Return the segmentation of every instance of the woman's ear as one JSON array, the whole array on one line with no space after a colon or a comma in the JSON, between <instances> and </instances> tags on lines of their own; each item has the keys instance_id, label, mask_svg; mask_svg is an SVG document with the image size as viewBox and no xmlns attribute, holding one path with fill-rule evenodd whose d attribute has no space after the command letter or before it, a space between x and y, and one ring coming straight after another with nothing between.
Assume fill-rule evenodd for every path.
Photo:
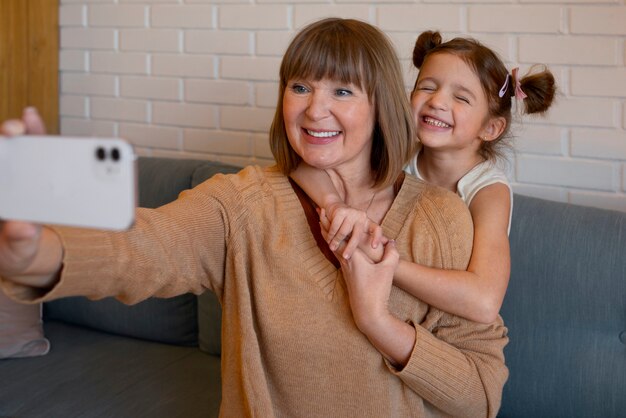
<instances>
[{"instance_id":1,"label":"woman's ear","mask_svg":"<svg viewBox=\"0 0 626 418\"><path fill-rule=\"evenodd\" d=\"M499 138L504 131L506 127L506 122L505 118L501 117L496 117L488 120L485 126L481 132L480 138L484 141L491 141Z\"/></svg>"}]
</instances>

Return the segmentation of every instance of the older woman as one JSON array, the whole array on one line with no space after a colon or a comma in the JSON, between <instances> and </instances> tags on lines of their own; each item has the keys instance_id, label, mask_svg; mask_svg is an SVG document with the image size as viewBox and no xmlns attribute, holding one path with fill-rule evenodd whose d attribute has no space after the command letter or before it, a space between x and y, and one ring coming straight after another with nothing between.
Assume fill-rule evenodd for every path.
<instances>
[{"instance_id":1,"label":"older woman","mask_svg":"<svg viewBox=\"0 0 626 418\"><path fill-rule=\"evenodd\" d=\"M65 228L38 228L6 221L0 240L0 273L4 290L18 300L39 301L73 295L96 297L114 296L130 304L153 295L164 297L209 289L217 294L223 306L222 416L301 417L370 416L496 416L507 371L502 358L507 332L500 321L485 327L432 308L391 285L398 256L436 267L464 269L470 257L472 234L471 220L464 204L454 195L402 175L402 167L414 152L412 120L396 55L384 34L367 24L352 20L330 19L311 24L298 34L288 48L281 66L279 102L269 138L278 165L268 168L248 167L235 175L219 175L180 196L177 201L155 210L138 209L136 225L124 234ZM383 259L377 264L361 253L340 263L325 245L313 203L287 176L301 160L315 167L325 169L350 206L363 208L395 240L388 244Z\"/></svg>"}]
</instances>

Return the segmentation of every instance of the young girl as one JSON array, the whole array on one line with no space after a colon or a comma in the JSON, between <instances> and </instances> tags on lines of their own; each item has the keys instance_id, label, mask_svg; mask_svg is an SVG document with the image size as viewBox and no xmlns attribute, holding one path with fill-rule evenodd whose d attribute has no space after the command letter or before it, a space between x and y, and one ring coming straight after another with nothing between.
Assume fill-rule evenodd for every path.
<instances>
[{"instance_id":1,"label":"young girl","mask_svg":"<svg viewBox=\"0 0 626 418\"><path fill-rule=\"evenodd\" d=\"M436 269L417 264L401 261L394 275L394 284L429 304L448 312L479 322L489 323L497 318L509 280L510 262L508 234L512 207L512 191L504 173L495 166L496 159L501 156L500 141L505 138L511 123L513 101L527 113L543 113L551 106L556 89L553 75L546 69L519 77L516 68L510 73L494 52L473 39L457 38L443 43L440 33L428 31L418 36L413 53L413 62L419 73L410 98L421 148L405 171L421 179L457 193L469 207L475 230L472 256L466 271ZM335 252L346 238L341 256L349 258L358 244L375 262L382 252L382 228L370 221L367 212L377 195L355 207L347 206L351 199L335 189L326 173L301 164L292 174L293 179L321 206L322 221L330 248Z\"/></svg>"}]
</instances>

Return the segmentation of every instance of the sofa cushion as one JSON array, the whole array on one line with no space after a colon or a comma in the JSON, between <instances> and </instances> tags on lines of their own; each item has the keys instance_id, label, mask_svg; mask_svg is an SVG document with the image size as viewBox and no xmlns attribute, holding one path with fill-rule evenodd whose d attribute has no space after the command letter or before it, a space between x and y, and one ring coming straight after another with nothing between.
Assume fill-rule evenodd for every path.
<instances>
[{"instance_id":1,"label":"sofa cushion","mask_svg":"<svg viewBox=\"0 0 626 418\"><path fill-rule=\"evenodd\" d=\"M41 305L27 305L18 303L10 299L0 289L0 359L14 357L26 357L43 355L47 353L49 349L49 341L44 337L41 316Z\"/></svg>"},{"instance_id":2,"label":"sofa cushion","mask_svg":"<svg viewBox=\"0 0 626 418\"><path fill-rule=\"evenodd\" d=\"M151 298L134 305L125 305L112 298L93 301L83 297L73 297L56 300L46 303L44 310L45 320L59 320L69 323L84 326L111 333L165 343L190 346L197 345L198 341L197 308L197 298L190 294L167 299Z\"/></svg>"},{"instance_id":3,"label":"sofa cushion","mask_svg":"<svg viewBox=\"0 0 626 418\"><path fill-rule=\"evenodd\" d=\"M560 203L516 195L511 233L512 273L501 313L509 330L510 341L504 352L510 371L509 380L505 386L500 417L606 417L623 416L626 411L626 339L620 341L620 334L626 330L626 213Z\"/></svg>"},{"instance_id":4,"label":"sofa cushion","mask_svg":"<svg viewBox=\"0 0 626 418\"><path fill-rule=\"evenodd\" d=\"M200 350L213 355L221 355L221 319L222 317L221 306L215 294L209 291L198 296L198 343Z\"/></svg>"},{"instance_id":5,"label":"sofa cushion","mask_svg":"<svg viewBox=\"0 0 626 418\"><path fill-rule=\"evenodd\" d=\"M0 361L0 417L67 417L100 418L172 417L201 418L217 417L221 397L220 374L220 358L204 354L196 347L185 347L162 344L108 334L49 320L45 325L45 330L51 341L51 350L47 356L23 359L9 359Z\"/></svg>"},{"instance_id":6,"label":"sofa cushion","mask_svg":"<svg viewBox=\"0 0 626 418\"><path fill-rule=\"evenodd\" d=\"M207 161L184 159L152 158L142 157L138 159L138 190L139 194L138 199L139 206L149 208L156 208L172 201L176 199L181 191L191 188L194 174L199 167L207 164Z\"/></svg>"}]
</instances>

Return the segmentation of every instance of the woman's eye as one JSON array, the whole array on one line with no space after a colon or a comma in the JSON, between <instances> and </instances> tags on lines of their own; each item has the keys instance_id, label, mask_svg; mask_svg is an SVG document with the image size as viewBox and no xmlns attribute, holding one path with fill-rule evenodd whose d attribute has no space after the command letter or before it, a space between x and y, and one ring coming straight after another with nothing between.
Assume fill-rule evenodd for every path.
<instances>
[{"instance_id":1,"label":"woman's eye","mask_svg":"<svg viewBox=\"0 0 626 418\"><path fill-rule=\"evenodd\" d=\"M293 84L291 88L292 91L299 94L305 93L308 91L306 87L300 84Z\"/></svg>"},{"instance_id":2,"label":"woman's eye","mask_svg":"<svg viewBox=\"0 0 626 418\"><path fill-rule=\"evenodd\" d=\"M336 91L336 95L342 97L344 97L352 95L352 91L348 89L337 89Z\"/></svg>"}]
</instances>

